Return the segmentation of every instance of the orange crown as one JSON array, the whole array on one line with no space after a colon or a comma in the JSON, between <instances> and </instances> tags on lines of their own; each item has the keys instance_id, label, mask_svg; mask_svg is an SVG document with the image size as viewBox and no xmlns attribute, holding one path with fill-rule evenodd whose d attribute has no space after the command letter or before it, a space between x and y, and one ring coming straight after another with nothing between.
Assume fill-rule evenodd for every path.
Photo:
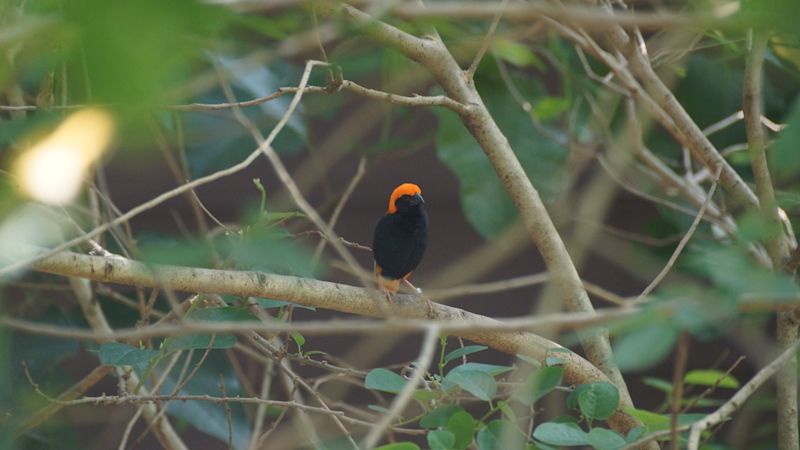
<instances>
[{"instance_id":1,"label":"orange crown","mask_svg":"<svg viewBox=\"0 0 800 450\"><path fill-rule=\"evenodd\" d=\"M397 210L395 204L396 200L401 197L405 195L414 196L412 195L421 194L421 189L416 184L410 183L404 183L395 188L390 197L388 211L389 214L394 214Z\"/></svg>"}]
</instances>

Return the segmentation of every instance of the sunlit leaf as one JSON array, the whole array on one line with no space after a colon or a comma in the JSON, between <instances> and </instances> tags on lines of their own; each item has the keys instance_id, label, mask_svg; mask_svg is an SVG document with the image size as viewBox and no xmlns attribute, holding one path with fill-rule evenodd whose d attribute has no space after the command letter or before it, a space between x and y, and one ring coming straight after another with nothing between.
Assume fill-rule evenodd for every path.
<instances>
[{"instance_id":1,"label":"sunlit leaf","mask_svg":"<svg viewBox=\"0 0 800 450\"><path fill-rule=\"evenodd\" d=\"M737 389L740 387L739 381L731 375L718 370L710 369L697 369L687 372L684 378L684 383L689 384L707 386L717 386L722 388Z\"/></svg>"},{"instance_id":2,"label":"sunlit leaf","mask_svg":"<svg viewBox=\"0 0 800 450\"><path fill-rule=\"evenodd\" d=\"M491 48L495 57L520 67L532 66L543 71L544 65L529 46L504 38L493 39Z\"/></svg>"},{"instance_id":3,"label":"sunlit leaf","mask_svg":"<svg viewBox=\"0 0 800 450\"><path fill-rule=\"evenodd\" d=\"M560 97L553 97L549 96L541 99L535 103L532 112L537 119L542 120L549 120L559 115L568 109L570 105L570 103L568 99Z\"/></svg>"}]
</instances>

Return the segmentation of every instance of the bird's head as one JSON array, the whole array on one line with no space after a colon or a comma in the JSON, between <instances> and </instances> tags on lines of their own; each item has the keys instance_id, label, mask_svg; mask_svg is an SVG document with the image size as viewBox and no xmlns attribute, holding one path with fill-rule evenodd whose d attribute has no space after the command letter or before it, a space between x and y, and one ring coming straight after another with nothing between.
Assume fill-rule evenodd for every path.
<instances>
[{"instance_id":1,"label":"bird's head","mask_svg":"<svg viewBox=\"0 0 800 450\"><path fill-rule=\"evenodd\" d=\"M423 198L421 195L421 189L416 185L412 183L404 183L394 189L390 197L388 211L389 214L393 214L406 211L412 208L425 203Z\"/></svg>"}]
</instances>

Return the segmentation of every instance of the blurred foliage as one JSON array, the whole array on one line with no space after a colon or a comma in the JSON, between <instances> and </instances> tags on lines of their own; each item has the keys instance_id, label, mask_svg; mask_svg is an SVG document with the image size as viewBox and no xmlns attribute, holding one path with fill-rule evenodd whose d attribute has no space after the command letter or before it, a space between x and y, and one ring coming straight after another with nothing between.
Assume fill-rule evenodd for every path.
<instances>
[{"instance_id":1,"label":"blurred foliage","mask_svg":"<svg viewBox=\"0 0 800 450\"><path fill-rule=\"evenodd\" d=\"M108 168L136 175L109 187L126 201L87 194L65 210L26 203L10 176L0 183L0 239L48 246L94 226L95 207L102 222L146 199L137 194L164 191L161 172L171 171L177 183L215 173L246 159L258 146L227 109L205 110L196 104L228 103L219 74L229 83L236 102L261 98L297 84L307 59L327 59L332 67L313 70L310 85L327 87L337 75L387 92L440 94L430 74L392 49L379 47L342 22L313 16L313 8L281 8L242 13L216 3L196 1L8 0L0 3L0 98L3 106L21 101L37 111L0 111L0 158L5 166L67 116L63 107L88 104L106 105L120 125L114 151L100 163L95 185L108 183ZM745 303L757 299L767 311L799 297L794 277L758 266L752 250L782 232L756 212L735 210L736 234L722 237L717 226L703 222L664 283L647 300L641 314L608 324L620 368L656 395L627 412L645 424L624 436L608 428L607 420L619 405L619 391L607 382L565 386L565 348L550 349L544 363L519 354L510 364L482 345L456 346L443 337L437 361L424 375L425 384L413 393L418 415L400 418L402 426L417 427L425 433L410 441L385 445L380 449L553 449L561 446L614 450L669 426L673 382L656 375L669 364L679 333L688 332L696 343L722 342L740 325L766 326L768 313L742 314ZM482 98L538 192L553 209L581 188L598 155L612 155L615 135L626 125L622 98L598 82L609 70L588 55L585 65L570 43L551 32L501 22L473 79ZM253 396L248 383L262 375L255 367L235 368L229 350L242 343L238 334L191 334L131 342L87 343L0 330L0 449L85 448L84 428L107 425L78 423L64 412L16 441L13 432L34 413L49 404L27 381L21 362L44 393L57 396L98 363L134 371L145 380L161 374L174 358L193 375L187 383L171 371L159 393L222 396ZM499 236L517 219L517 210L485 153L454 112L443 108L412 109L332 92L307 94L272 146L293 163L310 154L358 154L377 164L435 146L436 158L459 180L459 204L468 223L488 241ZM97 239L112 252L130 255L147 263L258 271L316 278L326 274L326 260L319 262L299 230L309 229L307 217L283 204L271 171L263 181L226 195L227 216L204 219L208 229L171 221L178 199L154 211L158 223L135 221ZM793 0L745 0L734 20L769 31L763 90L765 116L787 128L768 132L768 155L780 204L800 232L800 100L800 13ZM735 25L705 29L693 49L653 46L655 67L699 127L710 126L740 111L748 31ZM55 326L89 327L63 280L44 275L22 278L20 273L4 279L2 313ZM221 446L230 438L234 449L246 448L251 432L253 405L171 401L166 409L177 428L195 430ZM647 216L642 232L667 244L625 244L610 259L647 283L672 253L693 217L659 204ZM744 382L746 371L733 373L710 359L685 373L682 424L695 420ZM468 67L488 30L490 21L437 18L413 23L386 16L396 27L418 34L434 25L463 68ZM166 293L117 288L95 294L111 326L128 328L157 319L141 317L141 310L169 311ZM407 369L366 367L363 385L375 414L385 413L391 399L407 385ZM753 183L743 121L708 136L749 184ZM240 297L223 296L224 305L193 304L185 320L237 323L256 319ZM681 146L659 126L647 126L645 145L681 177L685 168ZM320 367L330 363L313 338L290 332L277 353ZM241 110L265 134L282 119L294 92ZM322 315L314 309L275 299L252 299L274 320L290 320L295 314ZM693 211L697 207L630 170L623 179ZM774 423L767 421L754 427L749 449L775 439ZM764 393L752 406L762 417L774 411L774 396ZM352 448L348 440L336 435L319 444L327 448ZM687 11L714 9L720 1L687 1ZM55 289L20 287L18 280L57 285ZM577 334L565 334L558 343L578 344ZM712 435L705 448L726 448ZM267 415L274 419L287 410L269 407ZM662 31L644 35L658 44ZM544 411L545 406L560 405L561 412ZM109 382L94 390L116 389ZM335 161L321 171L334 173ZM717 202L728 212L722 193Z\"/></svg>"}]
</instances>

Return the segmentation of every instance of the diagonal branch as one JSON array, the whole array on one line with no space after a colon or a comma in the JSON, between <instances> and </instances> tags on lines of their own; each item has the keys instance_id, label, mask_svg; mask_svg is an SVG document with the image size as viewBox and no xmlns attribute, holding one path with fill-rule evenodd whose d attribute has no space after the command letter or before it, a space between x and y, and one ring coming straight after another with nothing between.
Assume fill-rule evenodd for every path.
<instances>
[{"instance_id":1,"label":"diagonal branch","mask_svg":"<svg viewBox=\"0 0 800 450\"><path fill-rule=\"evenodd\" d=\"M407 57L418 62L428 69L450 98L466 106L467 110L459 114L464 125L482 147L518 210L528 233L541 253L566 308L571 311L594 311L590 301L564 243L558 233L542 200L522 167L508 141L484 104L473 82L461 68L436 34L422 38L411 35L375 18L349 5L343 5L339 8L349 21L357 25L373 39L395 49ZM624 406L633 406L626 385L614 362L607 332L599 330L590 336L582 336L582 344L590 361L604 372L620 391ZM326 13L331 15L338 9L330 6Z\"/></svg>"}]
</instances>

